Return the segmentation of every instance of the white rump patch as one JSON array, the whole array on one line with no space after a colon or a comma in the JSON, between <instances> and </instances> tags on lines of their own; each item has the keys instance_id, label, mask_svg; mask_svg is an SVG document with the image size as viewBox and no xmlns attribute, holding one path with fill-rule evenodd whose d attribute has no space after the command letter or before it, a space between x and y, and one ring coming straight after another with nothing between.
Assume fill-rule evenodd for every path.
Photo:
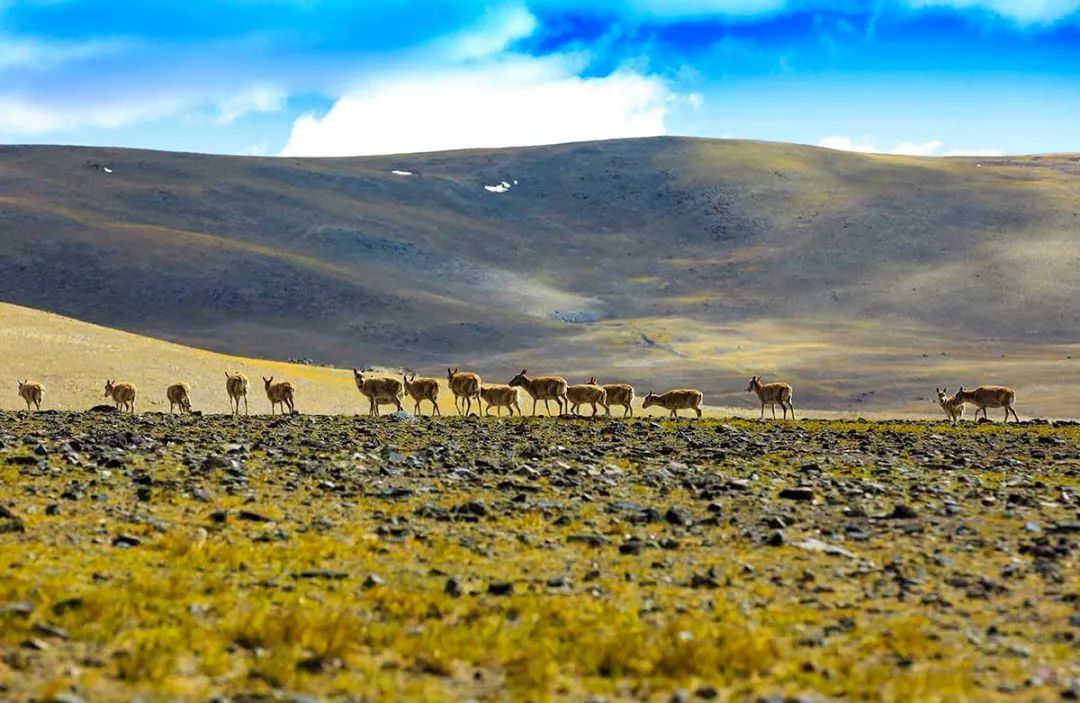
<instances>
[{"instance_id":1,"label":"white rump patch","mask_svg":"<svg viewBox=\"0 0 1080 703\"><path fill-rule=\"evenodd\" d=\"M106 173L113 173L113 171L111 168L107 167L102 167L102 170Z\"/></svg>"}]
</instances>

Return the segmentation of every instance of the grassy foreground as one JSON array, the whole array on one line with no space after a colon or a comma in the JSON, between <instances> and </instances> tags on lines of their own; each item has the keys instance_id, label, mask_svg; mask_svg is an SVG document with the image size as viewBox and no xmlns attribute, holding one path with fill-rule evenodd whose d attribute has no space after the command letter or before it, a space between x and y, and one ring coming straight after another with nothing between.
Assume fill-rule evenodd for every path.
<instances>
[{"instance_id":1,"label":"grassy foreground","mask_svg":"<svg viewBox=\"0 0 1080 703\"><path fill-rule=\"evenodd\" d=\"M1075 549L1080 527L1080 430L1074 427L823 422L482 420L477 418L403 421L337 417L240 418L0 413L0 699L23 700L311 700L648 700L873 700L918 701L1053 700L1080 692L1080 586Z\"/></svg>"}]
</instances>

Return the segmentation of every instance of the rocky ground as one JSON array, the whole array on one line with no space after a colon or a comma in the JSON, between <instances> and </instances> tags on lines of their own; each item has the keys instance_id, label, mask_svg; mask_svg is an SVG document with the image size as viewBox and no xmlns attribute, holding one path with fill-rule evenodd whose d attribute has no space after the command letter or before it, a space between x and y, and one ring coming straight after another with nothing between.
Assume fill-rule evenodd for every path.
<instances>
[{"instance_id":1,"label":"rocky ground","mask_svg":"<svg viewBox=\"0 0 1080 703\"><path fill-rule=\"evenodd\" d=\"M1080 585L1076 549L1080 534L1080 431L1077 427L821 422L418 419L291 416L242 418L78 413L0 413L0 701L159 700L762 700L1039 700L1080 699Z\"/></svg>"}]
</instances>

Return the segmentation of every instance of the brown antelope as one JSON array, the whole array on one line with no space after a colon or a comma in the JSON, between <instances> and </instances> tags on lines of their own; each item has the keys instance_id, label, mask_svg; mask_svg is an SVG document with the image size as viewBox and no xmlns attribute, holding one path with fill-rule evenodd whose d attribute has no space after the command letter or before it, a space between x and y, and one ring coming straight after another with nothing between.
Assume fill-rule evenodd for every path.
<instances>
[{"instance_id":1,"label":"brown antelope","mask_svg":"<svg viewBox=\"0 0 1080 703\"><path fill-rule=\"evenodd\" d=\"M517 387L500 384L481 386L480 397L487 405L484 415L489 415L491 407L497 407L497 414L501 416L501 410L504 406L509 410L509 414L513 417L515 408L519 416L523 415L519 403L519 392Z\"/></svg>"},{"instance_id":2,"label":"brown antelope","mask_svg":"<svg viewBox=\"0 0 1080 703\"><path fill-rule=\"evenodd\" d=\"M626 384L607 384L602 386L605 391L609 408L613 406L619 405L624 407L624 417L629 416L633 416L632 403L635 396L633 386ZM596 378L592 377L589 382L591 384L596 384Z\"/></svg>"},{"instance_id":3,"label":"brown antelope","mask_svg":"<svg viewBox=\"0 0 1080 703\"><path fill-rule=\"evenodd\" d=\"M354 381L358 389L369 401L369 416L379 416L378 404L394 404L398 411L404 411L400 401L403 394L403 383L395 378L375 378L365 375L357 369L353 369Z\"/></svg>"},{"instance_id":4,"label":"brown antelope","mask_svg":"<svg viewBox=\"0 0 1080 703\"><path fill-rule=\"evenodd\" d=\"M433 415L441 415L437 400L439 392L439 385L437 380L433 378L423 378L417 379L414 373L411 378L403 375L403 385L405 392L415 401L415 407L414 414L421 415L421 401L425 400L430 401L433 407Z\"/></svg>"},{"instance_id":5,"label":"brown antelope","mask_svg":"<svg viewBox=\"0 0 1080 703\"><path fill-rule=\"evenodd\" d=\"M166 396L170 403L170 414L174 412L174 408L178 406L181 414L191 412L189 395L191 387L187 384L182 382L177 382L167 387L166 392Z\"/></svg>"},{"instance_id":6,"label":"brown antelope","mask_svg":"<svg viewBox=\"0 0 1080 703\"><path fill-rule=\"evenodd\" d=\"M577 415L580 405L589 404L592 408L592 417L596 416L598 411L597 405L604 407L605 415L610 416L610 408L607 402L607 394L604 388L596 384L595 377L591 377L589 381L584 384L571 385L566 388L566 397L569 404L571 413Z\"/></svg>"},{"instance_id":7,"label":"brown antelope","mask_svg":"<svg viewBox=\"0 0 1080 703\"><path fill-rule=\"evenodd\" d=\"M1015 397L1015 390L1006 387L989 385L991 386L981 386L973 390L965 390L962 385L954 397L961 401L973 404L976 408L975 417L977 421L979 411L982 411L984 418L987 418L987 408L996 408L1001 407L1005 408L1005 422L1007 423L1010 415L1019 423L1014 407Z\"/></svg>"},{"instance_id":8,"label":"brown antelope","mask_svg":"<svg viewBox=\"0 0 1080 703\"><path fill-rule=\"evenodd\" d=\"M759 376L753 376L750 381L747 392L755 391L761 403L761 413L758 419L764 419L764 411L766 404L771 406L773 418L775 419L775 406L778 402L783 407L783 416L786 420L788 411L790 408L792 419L795 419L794 408L791 401L792 395L792 387L785 383L774 383L762 384Z\"/></svg>"},{"instance_id":9,"label":"brown antelope","mask_svg":"<svg viewBox=\"0 0 1080 703\"><path fill-rule=\"evenodd\" d=\"M282 405L282 414L287 406L289 413L294 412L294 408L293 397L295 388L291 382L285 381L275 383L272 376L268 378L262 376L264 387L268 398L271 402L272 410L272 414L274 414L278 405Z\"/></svg>"},{"instance_id":10,"label":"brown antelope","mask_svg":"<svg viewBox=\"0 0 1080 703\"><path fill-rule=\"evenodd\" d=\"M947 396L947 388L936 388L936 391L939 405L950 422L955 425L963 416L965 408L965 403L957 395L951 396Z\"/></svg>"},{"instance_id":11,"label":"brown antelope","mask_svg":"<svg viewBox=\"0 0 1080 703\"><path fill-rule=\"evenodd\" d=\"M121 410L129 409L132 414L135 410L136 390L135 386L129 383L117 383L111 380L106 380L104 397L112 398L117 408Z\"/></svg>"},{"instance_id":12,"label":"brown antelope","mask_svg":"<svg viewBox=\"0 0 1080 703\"><path fill-rule=\"evenodd\" d=\"M673 419L678 417L677 411L681 409L691 409L696 411L698 419L702 417L701 405L703 401L703 395L701 391L696 389L676 389L657 395L650 391L644 399L642 408L646 409L652 406L658 406L670 410L670 415Z\"/></svg>"},{"instance_id":13,"label":"brown antelope","mask_svg":"<svg viewBox=\"0 0 1080 703\"><path fill-rule=\"evenodd\" d=\"M248 389L248 378L238 372L234 374L229 374L226 370L226 388L230 401L230 409L233 410L233 414L238 416L239 412L240 399L243 398L245 409L245 415L249 414L248 409L247 393Z\"/></svg>"},{"instance_id":14,"label":"brown antelope","mask_svg":"<svg viewBox=\"0 0 1080 703\"><path fill-rule=\"evenodd\" d=\"M476 398L479 411L479 394L483 383L480 375L470 372L460 372L456 367L452 370L448 367L447 372L448 384L455 398L455 408L461 415L468 415L471 411L472 400ZM459 409L459 400L462 404Z\"/></svg>"},{"instance_id":15,"label":"brown antelope","mask_svg":"<svg viewBox=\"0 0 1080 703\"><path fill-rule=\"evenodd\" d=\"M557 376L544 376L532 378L527 376L527 369L524 369L510 381L509 385L515 387L523 387L533 400L533 417L536 413L537 400L545 401L545 410L550 414L549 400L556 400L560 414L566 413L570 407L566 396L568 384L564 378Z\"/></svg>"},{"instance_id":16,"label":"brown antelope","mask_svg":"<svg viewBox=\"0 0 1080 703\"><path fill-rule=\"evenodd\" d=\"M30 411L32 403L39 411L44 391L42 384L37 383L31 383L26 380L20 380L18 383L18 394L26 402L28 411Z\"/></svg>"}]
</instances>

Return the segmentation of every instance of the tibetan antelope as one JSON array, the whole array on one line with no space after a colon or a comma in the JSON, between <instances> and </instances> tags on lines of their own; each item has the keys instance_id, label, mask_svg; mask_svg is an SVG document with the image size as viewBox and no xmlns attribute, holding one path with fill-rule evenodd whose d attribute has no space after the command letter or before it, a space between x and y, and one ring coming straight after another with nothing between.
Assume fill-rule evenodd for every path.
<instances>
[{"instance_id":1,"label":"tibetan antelope","mask_svg":"<svg viewBox=\"0 0 1080 703\"><path fill-rule=\"evenodd\" d=\"M121 410L128 409L133 414L135 410L136 390L134 385L125 382L117 383L111 380L106 380L104 397L112 398L117 408Z\"/></svg>"},{"instance_id":2,"label":"tibetan antelope","mask_svg":"<svg viewBox=\"0 0 1080 703\"><path fill-rule=\"evenodd\" d=\"M524 369L507 384L514 387L523 387L533 400L533 415L536 415L537 401L541 400L545 401L545 410L550 414L549 400L556 400L560 415L567 412L569 408L569 403L566 396L568 384L564 378L557 376L545 376L530 378L527 374L527 369Z\"/></svg>"},{"instance_id":3,"label":"tibetan antelope","mask_svg":"<svg viewBox=\"0 0 1080 703\"><path fill-rule=\"evenodd\" d=\"M42 385L38 383L31 383L26 380L20 380L18 383L18 394L26 402L28 411L30 411L32 403L38 411L40 408L44 390Z\"/></svg>"},{"instance_id":4,"label":"tibetan antelope","mask_svg":"<svg viewBox=\"0 0 1080 703\"><path fill-rule=\"evenodd\" d=\"M262 377L267 396L271 403L273 415L275 413L278 405L282 405L282 413L284 413L286 407L290 413L294 412L294 408L293 397L295 388L291 382L285 381L275 383L272 375L270 378Z\"/></svg>"},{"instance_id":5,"label":"tibetan antelope","mask_svg":"<svg viewBox=\"0 0 1080 703\"><path fill-rule=\"evenodd\" d=\"M790 408L792 419L795 419L794 408L792 402L792 387L785 383L774 383L762 384L759 376L753 376L746 391L755 392L761 403L761 413L758 419L764 419L764 410L766 405L771 406L773 418L775 419L775 406L778 402L783 410L783 416L786 420L788 411Z\"/></svg>"},{"instance_id":6,"label":"tibetan antelope","mask_svg":"<svg viewBox=\"0 0 1080 703\"><path fill-rule=\"evenodd\" d=\"M670 410L670 415L673 419L678 417L677 411L683 409L690 409L695 410L699 420L702 416L701 406L703 401L703 395L701 391L696 389L678 389L668 391L662 394L655 394L650 391L644 399L642 408L646 409L653 406L658 406Z\"/></svg>"},{"instance_id":7,"label":"tibetan antelope","mask_svg":"<svg viewBox=\"0 0 1080 703\"><path fill-rule=\"evenodd\" d=\"M1008 387L989 385L979 387L972 390L966 390L961 386L955 397L963 402L971 403L976 407L975 418L978 419L978 412L982 411L984 418L987 417L987 408L994 408L1003 407L1005 411L1005 422L1007 423L1010 415L1019 423L1014 407L1015 399L1015 391Z\"/></svg>"}]
</instances>

